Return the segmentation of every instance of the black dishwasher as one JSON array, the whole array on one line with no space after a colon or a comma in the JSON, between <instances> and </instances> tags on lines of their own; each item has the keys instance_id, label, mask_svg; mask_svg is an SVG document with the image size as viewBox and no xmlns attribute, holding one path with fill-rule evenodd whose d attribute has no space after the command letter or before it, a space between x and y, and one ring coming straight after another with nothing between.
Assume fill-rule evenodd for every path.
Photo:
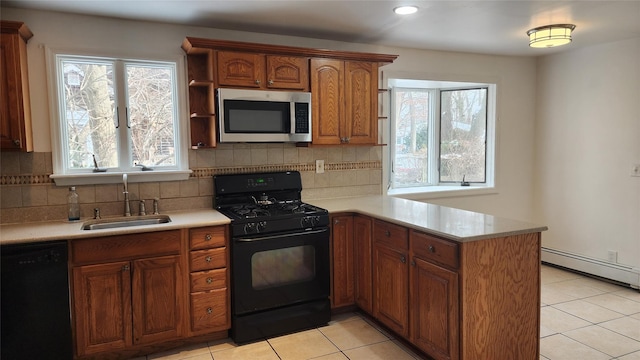
<instances>
[{"instance_id":1,"label":"black dishwasher","mask_svg":"<svg viewBox=\"0 0 640 360\"><path fill-rule=\"evenodd\" d=\"M44 359L67 360L72 359L72 345L69 304L68 257L66 241L4 245L0 247L1 264L0 303L1 341L0 346L1 360Z\"/></svg>"}]
</instances>

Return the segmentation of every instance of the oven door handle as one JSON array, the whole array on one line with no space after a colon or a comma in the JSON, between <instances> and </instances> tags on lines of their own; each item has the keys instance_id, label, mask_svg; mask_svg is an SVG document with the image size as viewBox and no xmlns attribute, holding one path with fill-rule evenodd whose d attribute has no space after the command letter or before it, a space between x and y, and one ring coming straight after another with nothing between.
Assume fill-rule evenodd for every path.
<instances>
[{"instance_id":1,"label":"oven door handle","mask_svg":"<svg viewBox=\"0 0 640 360\"><path fill-rule=\"evenodd\" d=\"M242 242L249 242L266 240L275 239L286 237L290 237L304 235L317 234L329 231L326 227L325 229L313 230L311 231L297 232L282 234L258 237L244 238L237 238L233 241Z\"/></svg>"}]
</instances>

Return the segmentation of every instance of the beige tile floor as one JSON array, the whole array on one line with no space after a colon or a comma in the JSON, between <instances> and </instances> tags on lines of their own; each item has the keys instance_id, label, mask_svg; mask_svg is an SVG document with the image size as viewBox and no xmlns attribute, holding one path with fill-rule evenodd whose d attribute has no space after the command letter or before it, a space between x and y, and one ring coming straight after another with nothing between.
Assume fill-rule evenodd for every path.
<instances>
[{"instance_id":1,"label":"beige tile floor","mask_svg":"<svg viewBox=\"0 0 640 360\"><path fill-rule=\"evenodd\" d=\"M640 291L615 285L549 266L542 266L541 345L541 360L597 360L601 359L640 360ZM422 359L418 355L398 342L390 335L358 313L349 313L334 317L328 326L270 339L242 346L238 346L228 339L188 347L147 356L135 360L223 360L240 359L291 360L306 359L329 360L347 359L356 360L387 360Z\"/></svg>"}]
</instances>

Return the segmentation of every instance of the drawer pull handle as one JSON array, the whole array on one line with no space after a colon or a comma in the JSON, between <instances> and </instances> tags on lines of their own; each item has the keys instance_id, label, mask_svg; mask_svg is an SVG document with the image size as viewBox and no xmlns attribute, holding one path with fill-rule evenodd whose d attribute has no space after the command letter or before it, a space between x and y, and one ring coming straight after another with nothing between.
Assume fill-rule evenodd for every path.
<instances>
[{"instance_id":1,"label":"drawer pull handle","mask_svg":"<svg viewBox=\"0 0 640 360\"><path fill-rule=\"evenodd\" d=\"M389 230L386 230L385 233L386 236L389 237L390 237L391 234Z\"/></svg>"},{"instance_id":2,"label":"drawer pull handle","mask_svg":"<svg viewBox=\"0 0 640 360\"><path fill-rule=\"evenodd\" d=\"M211 256L207 256L205 259L206 262L211 262L212 261L212 257Z\"/></svg>"},{"instance_id":3,"label":"drawer pull handle","mask_svg":"<svg viewBox=\"0 0 640 360\"><path fill-rule=\"evenodd\" d=\"M433 245L429 245L428 249L431 253L435 253L436 251L435 247Z\"/></svg>"},{"instance_id":4,"label":"drawer pull handle","mask_svg":"<svg viewBox=\"0 0 640 360\"><path fill-rule=\"evenodd\" d=\"M211 314L213 313L213 309L210 307L206 309L207 313L207 314Z\"/></svg>"},{"instance_id":5,"label":"drawer pull handle","mask_svg":"<svg viewBox=\"0 0 640 360\"><path fill-rule=\"evenodd\" d=\"M206 280L207 284L212 284L213 280L211 277L208 277Z\"/></svg>"},{"instance_id":6,"label":"drawer pull handle","mask_svg":"<svg viewBox=\"0 0 640 360\"><path fill-rule=\"evenodd\" d=\"M212 235L210 234L206 234L205 237L205 241L210 241L212 239Z\"/></svg>"}]
</instances>

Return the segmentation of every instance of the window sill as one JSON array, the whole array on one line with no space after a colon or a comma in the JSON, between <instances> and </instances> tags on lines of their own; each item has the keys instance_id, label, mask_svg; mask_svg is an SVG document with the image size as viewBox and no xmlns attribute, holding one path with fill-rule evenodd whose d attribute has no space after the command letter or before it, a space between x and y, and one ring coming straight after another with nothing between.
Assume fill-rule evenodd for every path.
<instances>
[{"instance_id":1,"label":"window sill","mask_svg":"<svg viewBox=\"0 0 640 360\"><path fill-rule=\"evenodd\" d=\"M493 194L497 194L498 192L496 188L492 186L474 186L464 187L457 185L451 185L447 186L434 186L415 188L405 188L388 190L386 195L390 196L414 200L428 199L470 196Z\"/></svg>"},{"instance_id":2,"label":"window sill","mask_svg":"<svg viewBox=\"0 0 640 360\"><path fill-rule=\"evenodd\" d=\"M107 172L103 173L90 173L68 174L54 174L49 177L54 180L56 186L96 185L99 184L107 184L122 183L123 172ZM187 180L192 172L191 170L154 170L150 171L126 172L129 183L152 182Z\"/></svg>"}]
</instances>

